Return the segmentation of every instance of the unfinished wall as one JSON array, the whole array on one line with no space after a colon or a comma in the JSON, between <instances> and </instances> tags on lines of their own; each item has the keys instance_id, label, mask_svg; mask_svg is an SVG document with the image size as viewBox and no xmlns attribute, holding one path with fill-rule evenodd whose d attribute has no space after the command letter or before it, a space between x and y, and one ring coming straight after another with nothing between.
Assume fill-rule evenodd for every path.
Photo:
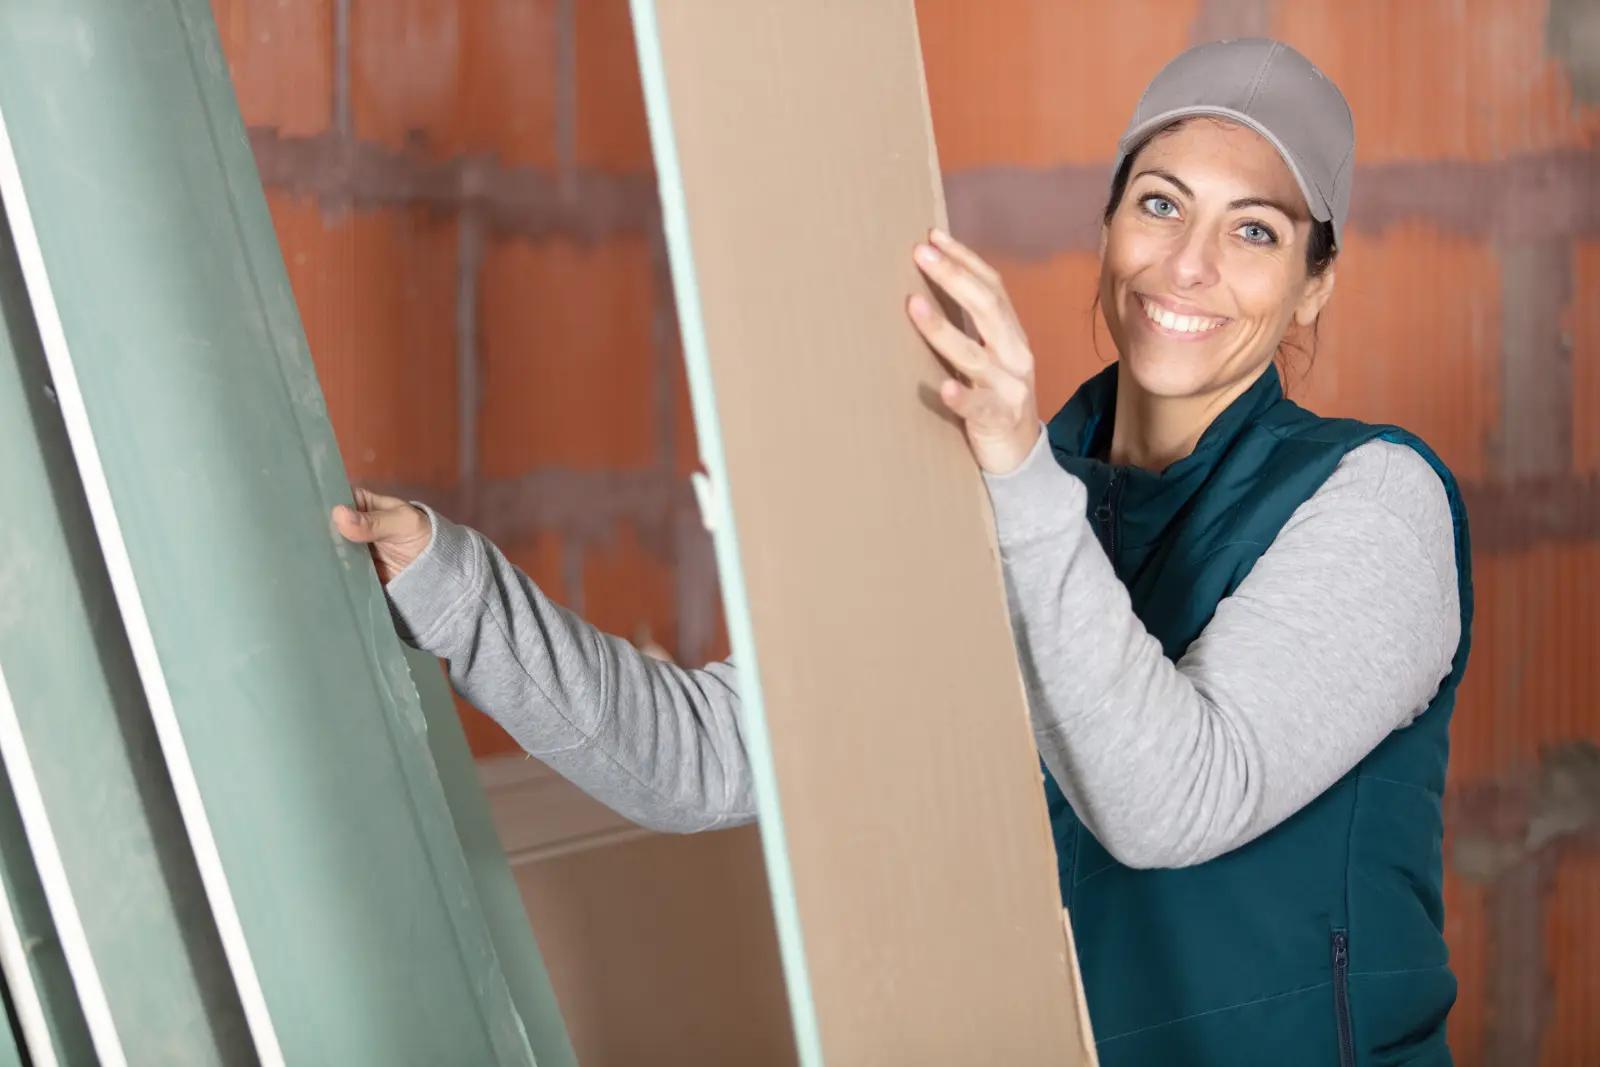
<instances>
[{"instance_id":1,"label":"unfinished wall","mask_svg":"<svg viewBox=\"0 0 1600 1067\"><path fill-rule=\"evenodd\" d=\"M1462 989L1451 1032L1459 1064L1600 1063L1600 994L1591 960L1600 938L1600 667L1600 137L1599 4L1574 0L1137 0L1071 5L1052 0L925 0L919 5L934 117L955 228L1001 266L1039 356L1042 405L1052 409L1113 350L1091 344L1095 228L1114 142L1144 81L1191 41L1266 32L1297 45L1344 87L1356 114L1359 164L1347 248L1314 363L1292 360L1291 392L1320 411L1402 422L1431 441L1460 474L1473 516L1480 603L1475 648L1456 722L1448 817L1448 932ZM686 663L723 653L714 567L684 477L695 461L625 0L213 0L302 311L351 477L423 497L489 533L551 593L615 633L656 639ZM632 840L602 853L547 848L520 870L584 1062L634 1063L646 1047L693 1062L773 1062L788 1046L774 953L760 935L761 878L750 833L704 841ZM569 932L608 925L595 899L632 916L598 954ZM513 748L490 722L465 710L475 751L489 758ZM696 928L724 932L690 961ZM667 1003L640 1010L651 981ZM715 976L715 1003L692 995Z\"/></svg>"}]
</instances>

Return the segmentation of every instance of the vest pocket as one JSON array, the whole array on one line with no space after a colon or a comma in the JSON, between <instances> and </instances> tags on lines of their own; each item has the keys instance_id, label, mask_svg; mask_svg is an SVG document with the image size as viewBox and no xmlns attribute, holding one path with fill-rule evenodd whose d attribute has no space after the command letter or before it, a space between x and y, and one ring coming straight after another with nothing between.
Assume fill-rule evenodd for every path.
<instances>
[{"instance_id":1,"label":"vest pocket","mask_svg":"<svg viewBox=\"0 0 1600 1067\"><path fill-rule=\"evenodd\" d=\"M1340 1067L1355 1067L1356 1063L1349 1000L1348 975L1348 936L1346 930L1336 929L1331 934L1333 974L1332 981L1339 1063Z\"/></svg>"}]
</instances>

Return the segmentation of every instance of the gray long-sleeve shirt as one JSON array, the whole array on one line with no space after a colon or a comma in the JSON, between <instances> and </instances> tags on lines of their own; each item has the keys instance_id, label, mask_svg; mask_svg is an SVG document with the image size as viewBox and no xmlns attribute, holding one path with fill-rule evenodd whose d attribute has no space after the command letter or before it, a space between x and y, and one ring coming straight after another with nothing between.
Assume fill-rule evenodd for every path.
<instances>
[{"instance_id":1,"label":"gray long-sleeve shirt","mask_svg":"<svg viewBox=\"0 0 1600 1067\"><path fill-rule=\"evenodd\" d=\"M1137 867L1197 864L1246 843L1290 817L1425 707L1450 669L1460 630L1452 522L1443 485L1424 459L1408 447L1375 440L1349 452L1317 493L1299 507L1235 592L1176 663L1146 631L1086 521L1084 484L1056 464L1043 433L1028 459L1010 475L985 477L993 507L1016 643L1039 751L1080 817L1115 858ZM483 536L428 511L434 534L428 548L387 587L401 637L449 662L454 686L535 756L626 817L657 830L696 831L751 821L757 811L741 725L737 668L727 661L692 670L651 658L551 601Z\"/></svg>"}]
</instances>

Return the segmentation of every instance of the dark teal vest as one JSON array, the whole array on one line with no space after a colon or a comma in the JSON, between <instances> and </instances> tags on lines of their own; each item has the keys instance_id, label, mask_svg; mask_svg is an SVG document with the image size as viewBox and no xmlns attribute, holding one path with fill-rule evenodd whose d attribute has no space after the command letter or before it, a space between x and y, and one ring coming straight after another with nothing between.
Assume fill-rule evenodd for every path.
<instances>
[{"instance_id":1,"label":"dark teal vest","mask_svg":"<svg viewBox=\"0 0 1600 1067\"><path fill-rule=\"evenodd\" d=\"M1088 486L1088 517L1143 622L1175 661L1206 626L1219 602L1234 591L1297 507L1314 494L1348 450L1375 438L1407 444L1429 460L1446 487L1455 522L1463 633L1452 670L1426 711L1411 726L1393 733L1351 772L1283 824L1239 849L1198 866L1171 870L1134 870L1115 861L1077 818L1053 779L1046 782L1063 898L1071 914L1095 1034L1103 1067L1253 1067L1450 1064L1444 1024L1456 990L1442 933L1442 802L1447 756L1447 727L1468 652L1472 597L1466 518L1454 479L1426 444L1399 428L1317 417L1285 398L1274 367L1211 423L1192 454L1159 474L1105 463L1115 409L1116 366L1088 381L1048 426L1055 459Z\"/></svg>"}]
</instances>

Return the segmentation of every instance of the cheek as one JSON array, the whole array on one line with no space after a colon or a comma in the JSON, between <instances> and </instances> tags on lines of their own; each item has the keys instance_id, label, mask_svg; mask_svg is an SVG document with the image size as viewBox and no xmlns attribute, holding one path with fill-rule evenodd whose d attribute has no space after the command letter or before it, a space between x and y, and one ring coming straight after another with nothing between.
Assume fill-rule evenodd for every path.
<instances>
[{"instance_id":1,"label":"cheek","mask_svg":"<svg viewBox=\"0 0 1600 1067\"><path fill-rule=\"evenodd\" d=\"M1127 226L1114 226L1101 261L1101 300L1121 311L1121 306L1116 304L1119 291L1161 262L1162 250L1157 241Z\"/></svg>"},{"instance_id":2,"label":"cheek","mask_svg":"<svg viewBox=\"0 0 1600 1067\"><path fill-rule=\"evenodd\" d=\"M1292 314L1299 294L1280 265L1243 262L1230 271L1228 281L1240 317L1273 325L1287 321Z\"/></svg>"}]
</instances>

